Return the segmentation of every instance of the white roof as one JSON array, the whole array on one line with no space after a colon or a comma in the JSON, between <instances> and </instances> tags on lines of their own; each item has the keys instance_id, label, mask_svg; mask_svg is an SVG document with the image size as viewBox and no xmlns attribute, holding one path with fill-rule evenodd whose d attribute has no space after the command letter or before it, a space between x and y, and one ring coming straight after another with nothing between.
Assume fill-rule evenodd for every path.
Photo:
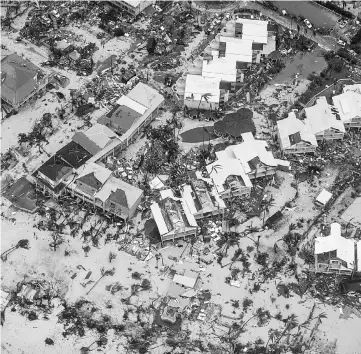
<instances>
[{"instance_id":1,"label":"white roof","mask_svg":"<svg viewBox=\"0 0 361 354\"><path fill-rule=\"evenodd\" d=\"M115 192L118 188L124 191L126 196L127 202L129 209L132 207L143 193L142 190L123 181L113 176L106 181L106 182L103 186L100 191L95 194L95 197L98 198L104 202L108 199L112 192Z\"/></svg>"},{"instance_id":2,"label":"white roof","mask_svg":"<svg viewBox=\"0 0 361 354\"><path fill-rule=\"evenodd\" d=\"M116 104L121 105L128 107L142 115L144 114L147 109L148 108L130 98L127 96L125 95L121 97L116 101Z\"/></svg>"},{"instance_id":3,"label":"white roof","mask_svg":"<svg viewBox=\"0 0 361 354\"><path fill-rule=\"evenodd\" d=\"M170 198L181 203L181 205L190 227L198 227L198 225L185 200L182 198L176 198L173 193L171 189L161 190L160 192L162 200L168 198ZM161 236L173 230L169 230L164 220L163 213L162 215L161 209L158 203L153 203L151 206L151 210L154 218Z\"/></svg>"},{"instance_id":4,"label":"white roof","mask_svg":"<svg viewBox=\"0 0 361 354\"><path fill-rule=\"evenodd\" d=\"M341 119L343 122L347 122L356 117L361 118L361 94L350 90L343 93L339 95L332 97L333 103L337 109Z\"/></svg>"},{"instance_id":5,"label":"white roof","mask_svg":"<svg viewBox=\"0 0 361 354\"><path fill-rule=\"evenodd\" d=\"M274 51L276 50L276 36L268 36L267 44L264 45L261 54L268 55Z\"/></svg>"},{"instance_id":6,"label":"white roof","mask_svg":"<svg viewBox=\"0 0 361 354\"><path fill-rule=\"evenodd\" d=\"M148 116L164 101L164 97L156 90L149 86L140 82L127 94L127 97L140 104L148 109L146 112L147 116Z\"/></svg>"},{"instance_id":7,"label":"white roof","mask_svg":"<svg viewBox=\"0 0 361 354\"><path fill-rule=\"evenodd\" d=\"M191 97L198 102L201 98L201 96L207 93L210 93L210 97L208 99L209 102L218 103L220 96L220 90L219 88L220 80L216 78L203 77L199 75L194 75L188 74L186 78L185 93L184 95L185 99Z\"/></svg>"},{"instance_id":8,"label":"white roof","mask_svg":"<svg viewBox=\"0 0 361 354\"><path fill-rule=\"evenodd\" d=\"M337 120L335 114L332 113L331 108L327 101L326 97L319 97L317 100L315 105L311 107L305 108L305 112L310 124L311 129L314 134L318 134L322 132L331 128L337 129L342 132L346 132L342 120Z\"/></svg>"},{"instance_id":9,"label":"white roof","mask_svg":"<svg viewBox=\"0 0 361 354\"><path fill-rule=\"evenodd\" d=\"M145 1L143 0L121 0L123 1L129 5L135 8L136 7L143 2Z\"/></svg>"},{"instance_id":10,"label":"white roof","mask_svg":"<svg viewBox=\"0 0 361 354\"><path fill-rule=\"evenodd\" d=\"M266 44L267 43L268 33L267 29L268 21L254 20L242 18L236 20L236 23L242 23L243 25L242 39L249 39L255 42L256 43Z\"/></svg>"},{"instance_id":11,"label":"white roof","mask_svg":"<svg viewBox=\"0 0 361 354\"><path fill-rule=\"evenodd\" d=\"M280 142L283 149L291 147L291 143L289 137L291 135L299 132L302 140L310 143L311 145L318 146L317 141L315 136L312 132L311 128L307 119L301 120L297 118L295 112L289 112L287 119L277 120L277 125L280 138Z\"/></svg>"},{"instance_id":12,"label":"white roof","mask_svg":"<svg viewBox=\"0 0 361 354\"><path fill-rule=\"evenodd\" d=\"M85 135L98 146L102 149L108 144L110 140L114 138L117 139L117 135L110 129L104 125L96 123L90 128L84 132Z\"/></svg>"},{"instance_id":13,"label":"white roof","mask_svg":"<svg viewBox=\"0 0 361 354\"><path fill-rule=\"evenodd\" d=\"M348 239L341 236L341 225L337 223L331 223L331 235L324 237L317 237L315 240L315 254L319 254L332 251L337 250L337 257L347 262L349 268L353 268L355 260L355 256L354 245L355 244L354 240Z\"/></svg>"},{"instance_id":14,"label":"white roof","mask_svg":"<svg viewBox=\"0 0 361 354\"><path fill-rule=\"evenodd\" d=\"M212 55L213 59L211 60L203 60L202 75L203 77L212 78L217 78L224 81L235 82L237 77L236 61L234 55L223 57L218 58L218 51L212 51Z\"/></svg>"},{"instance_id":15,"label":"white roof","mask_svg":"<svg viewBox=\"0 0 361 354\"><path fill-rule=\"evenodd\" d=\"M329 192L325 189L323 189L317 197L316 200L317 201L324 205L326 205L328 201L332 198L332 193Z\"/></svg>"},{"instance_id":16,"label":"white roof","mask_svg":"<svg viewBox=\"0 0 361 354\"><path fill-rule=\"evenodd\" d=\"M236 65L236 61L252 63L252 40L248 40L237 38L221 36L219 40L221 41L219 42L226 42L226 49L225 53L226 57L229 57L234 56L233 60L235 61L235 65Z\"/></svg>"},{"instance_id":17,"label":"white roof","mask_svg":"<svg viewBox=\"0 0 361 354\"><path fill-rule=\"evenodd\" d=\"M78 179L91 173L94 173L95 178L100 182L104 184L111 175L112 171L99 165L99 164L93 162L89 162L84 165L78 169L79 177L76 179Z\"/></svg>"},{"instance_id":18,"label":"white roof","mask_svg":"<svg viewBox=\"0 0 361 354\"><path fill-rule=\"evenodd\" d=\"M224 186L223 186L225 182L228 177L233 175L241 177L246 187L253 187L249 177L246 173L240 161L230 157L224 152L226 151L216 152L217 160L206 167L208 172L214 183L218 192L221 193L225 191Z\"/></svg>"},{"instance_id":19,"label":"white roof","mask_svg":"<svg viewBox=\"0 0 361 354\"><path fill-rule=\"evenodd\" d=\"M196 280L197 279L193 278L190 277L177 274L174 275L173 281L178 284L183 285L187 287L192 288L195 286Z\"/></svg>"},{"instance_id":20,"label":"white roof","mask_svg":"<svg viewBox=\"0 0 361 354\"><path fill-rule=\"evenodd\" d=\"M353 202L344 212L341 217L343 221L348 222L355 225L359 225L361 228L361 197L357 197ZM361 252L360 254L360 261L361 259Z\"/></svg>"},{"instance_id":21,"label":"white roof","mask_svg":"<svg viewBox=\"0 0 361 354\"><path fill-rule=\"evenodd\" d=\"M155 203L152 203L150 207L152 212L153 217L157 225L160 235L163 235L169 232L169 231L163 217L160 207L158 203L154 202Z\"/></svg>"},{"instance_id":22,"label":"white roof","mask_svg":"<svg viewBox=\"0 0 361 354\"><path fill-rule=\"evenodd\" d=\"M354 92L361 94L361 84L355 84L351 85L345 85L343 89L343 92L353 91Z\"/></svg>"},{"instance_id":23,"label":"white roof","mask_svg":"<svg viewBox=\"0 0 361 354\"><path fill-rule=\"evenodd\" d=\"M288 167L290 166L290 163L287 161L274 158L274 157L271 151L267 151L266 147L268 146L267 142L262 140L258 140L254 139L253 134L249 132L242 134L243 142L239 144L235 145L228 146L225 150L226 154L230 157L238 159L241 163L244 170L247 174L252 171L250 166L249 161L256 157L258 157L262 163L266 164L266 165L275 167L280 165Z\"/></svg>"}]
</instances>

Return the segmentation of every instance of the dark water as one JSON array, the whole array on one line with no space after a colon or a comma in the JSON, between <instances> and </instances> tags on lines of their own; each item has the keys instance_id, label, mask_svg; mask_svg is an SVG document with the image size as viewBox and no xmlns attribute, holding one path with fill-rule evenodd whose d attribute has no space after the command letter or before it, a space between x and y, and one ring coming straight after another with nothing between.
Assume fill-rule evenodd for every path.
<instances>
[{"instance_id":1,"label":"dark water","mask_svg":"<svg viewBox=\"0 0 361 354\"><path fill-rule=\"evenodd\" d=\"M296 16L301 16L308 19L315 27L333 28L336 23L334 18L327 10L323 10L319 5L310 3L309 1L275 1L274 4L281 10L285 10L289 13Z\"/></svg>"}]
</instances>

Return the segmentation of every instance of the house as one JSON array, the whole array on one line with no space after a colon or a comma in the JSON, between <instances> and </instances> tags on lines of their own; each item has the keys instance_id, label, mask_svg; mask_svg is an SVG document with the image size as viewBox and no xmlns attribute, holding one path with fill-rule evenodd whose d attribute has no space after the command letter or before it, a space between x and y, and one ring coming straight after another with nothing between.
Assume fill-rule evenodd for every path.
<instances>
[{"instance_id":1,"label":"house","mask_svg":"<svg viewBox=\"0 0 361 354\"><path fill-rule=\"evenodd\" d=\"M343 93L339 95L331 97L334 105L337 110L337 112L346 129L351 128L356 128L361 129L361 92L359 93L355 90L356 91L348 90L346 86Z\"/></svg>"},{"instance_id":2,"label":"house","mask_svg":"<svg viewBox=\"0 0 361 354\"><path fill-rule=\"evenodd\" d=\"M106 126L122 137L120 141L128 145L130 140L139 134L140 130L150 123L164 101L163 96L149 86L139 82L128 94L119 98L112 110L98 119L98 123Z\"/></svg>"},{"instance_id":3,"label":"house","mask_svg":"<svg viewBox=\"0 0 361 354\"><path fill-rule=\"evenodd\" d=\"M242 136L243 142L239 144L229 146L225 149L225 153L231 158L239 160L245 172L249 177L251 179L262 177L275 174L277 169L289 171L290 167L290 162L283 160L274 158L273 153L267 150L268 145L266 141L253 139L254 138L252 133L244 133Z\"/></svg>"},{"instance_id":4,"label":"house","mask_svg":"<svg viewBox=\"0 0 361 354\"><path fill-rule=\"evenodd\" d=\"M226 206L221 198L218 193L215 187L211 178L204 178L199 171L194 172L189 173L190 184L184 185L182 188L182 198L184 199L188 206L195 219L199 219L210 216L215 215L222 214Z\"/></svg>"},{"instance_id":5,"label":"house","mask_svg":"<svg viewBox=\"0 0 361 354\"><path fill-rule=\"evenodd\" d=\"M148 7L151 5L156 3L156 0L112 0L111 3L116 6L120 8L124 11L133 16L137 16L141 13Z\"/></svg>"},{"instance_id":6,"label":"house","mask_svg":"<svg viewBox=\"0 0 361 354\"><path fill-rule=\"evenodd\" d=\"M141 201L143 195L143 191L113 176L111 171L93 162L88 162L83 168L78 170L78 177L68 186L68 190L72 193L72 195L90 203L95 207L101 208L102 210L118 216L124 220L131 218L134 214Z\"/></svg>"},{"instance_id":7,"label":"house","mask_svg":"<svg viewBox=\"0 0 361 354\"><path fill-rule=\"evenodd\" d=\"M315 136L312 132L309 122L307 119L302 120L298 119L295 112L289 112L287 119L277 120L277 132L281 150L285 155L290 154L294 154L313 153L316 151L318 144Z\"/></svg>"},{"instance_id":8,"label":"house","mask_svg":"<svg viewBox=\"0 0 361 354\"><path fill-rule=\"evenodd\" d=\"M345 131L344 125L341 119L337 117L337 113L334 108L329 105L326 98L327 97L321 97L317 98L315 105L311 107L305 108L305 113L310 125L312 133L316 136L317 141L332 140L343 139Z\"/></svg>"},{"instance_id":9,"label":"house","mask_svg":"<svg viewBox=\"0 0 361 354\"><path fill-rule=\"evenodd\" d=\"M83 132L78 132L73 135L72 140L81 146L86 150L92 155L94 155L99 152L110 144L115 140L119 140L116 134L110 129L107 126L97 123L87 130Z\"/></svg>"},{"instance_id":10,"label":"house","mask_svg":"<svg viewBox=\"0 0 361 354\"><path fill-rule=\"evenodd\" d=\"M181 286L186 288L197 289L199 285L200 279L200 275L199 273L188 270L186 270L183 275L179 274L175 274L173 280L173 282L180 285Z\"/></svg>"},{"instance_id":11,"label":"house","mask_svg":"<svg viewBox=\"0 0 361 354\"><path fill-rule=\"evenodd\" d=\"M341 236L341 225L337 223L332 223L330 236L316 237L315 242L315 272L328 273L350 274L352 271L357 270L357 260L360 256L357 251L359 248L353 239L348 239Z\"/></svg>"},{"instance_id":12,"label":"house","mask_svg":"<svg viewBox=\"0 0 361 354\"><path fill-rule=\"evenodd\" d=\"M219 41L219 57L227 57L233 60L236 67L236 62L252 63L252 50L253 40L247 40L236 38L224 36L220 36Z\"/></svg>"},{"instance_id":13,"label":"house","mask_svg":"<svg viewBox=\"0 0 361 354\"><path fill-rule=\"evenodd\" d=\"M346 85L343 87L343 91L344 93L350 91L357 92L355 93L361 94L361 83L357 83L359 84Z\"/></svg>"},{"instance_id":14,"label":"house","mask_svg":"<svg viewBox=\"0 0 361 354\"><path fill-rule=\"evenodd\" d=\"M1 98L4 103L9 106L9 108L17 110L37 94L41 95L46 89L50 77L45 74L40 68L33 64L31 62L20 57L16 54L10 54L1 59Z\"/></svg>"},{"instance_id":15,"label":"house","mask_svg":"<svg viewBox=\"0 0 361 354\"><path fill-rule=\"evenodd\" d=\"M55 198L59 197L65 190L64 188L71 182L74 177L73 174L76 170L82 166L91 158L91 154L75 142L72 141L62 148L53 156L38 168L32 175L35 179L35 184L42 189L43 193L48 193Z\"/></svg>"},{"instance_id":16,"label":"house","mask_svg":"<svg viewBox=\"0 0 361 354\"><path fill-rule=\"evenodd\" d=\"M235 29L234 36L240 38L250 40L255 43L260 44L267 44L268 38L268 21L255 20L243 18L238 18L235 23Z\"/></svg>"},{"instance_id":17,"label":"house","mask_svg":"<svg viewBox=\"0 0 361 354\"><path fill-rule=\"evenodd\" d=\"M173 193L170 189L161 191L161 199L159 203L155 202L151 205L151 210L162 240L162 243L169 240L174 241L177 239L184 239L187 237L196 236L197 234L198 226L196 221L183 198L178 198L174 197Z\"/></svg>"},{"instance_id":18,"label":"house","mask_svg":"<svg viewBox=\"0 0 361 354\"><path fill-rule=\"evenodd\" d=\"M194 75L188 74L186 78L184 98L184 106L190 109L215 110L219 108L221 96L220 84L220 80L216 78L208 78L198 75Z\"/></svg>"},{"instance_id":19,"label":"house","mask_svg":"<svg viewBox=\"0 0 361 354\"><path fill-rule=\"evenodd\" d=\"M357 197L352 203L343 213L340 218L345 222L355 226L359 228L361 228L361 197ZM360 262L361 260L361 252L360 254Z\"/></svg>"},{"instance_id":20,"label":"house","mask_svg":"<svg viewBox=\"0 0 361 354\"><path fill-rule=\"evenodd\" d=\"M240 161L233 157L230 157L224 150L219 152L216 152L217 160L206 167L209 176L213 182L217 192L223 200L235 196L249 196L252 188L252 184Z\"/></svg>"},{"instance_id":21,"label":"house","mask_svg":"<svg viewBox=\"0 0 361 354\"><path fill-rule=\"evenodd\" d=\"M315 204L320 207L324 207L328 204L332 197L332 193L329 192L325 189L323 189L316 198L315 200Z\"/></svg>"}]
</instances>

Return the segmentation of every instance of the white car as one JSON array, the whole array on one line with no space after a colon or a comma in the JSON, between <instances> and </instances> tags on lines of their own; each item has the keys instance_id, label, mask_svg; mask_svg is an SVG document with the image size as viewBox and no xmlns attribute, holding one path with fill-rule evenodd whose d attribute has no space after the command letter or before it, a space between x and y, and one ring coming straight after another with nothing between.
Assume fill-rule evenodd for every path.
<instances>
[{"instance_id":1,"label":"white car","mask_svg":"<svg viewBox=\"0 0 361 354\"><path fill-rule=\"evenodd\" d=\"M307 18L306 20L305 18L304 22L309 29L313 28L312 27L312 25Z\"/></svg>"},{"instance_id":2,"label":"white car","mask_svg":"<svg viewBox=\"0 0 361 354\"><path fill-rule=\"evenodd\" d=\"M340 22L339 26L341 29L345 27L347 25L347 21L343 21L341 22Z\"/></svg>"},{"instance_id":3,"label":"white car","mask_svg":"<svg viewBox=\"0 0 361 354\"><path fill-rule=\"evenodd\" d=\"M345 47L346 46L346 42L342 41L344 40L338 39L337 38L337 43L342 46Z\"/></svg>"}]
</instances>

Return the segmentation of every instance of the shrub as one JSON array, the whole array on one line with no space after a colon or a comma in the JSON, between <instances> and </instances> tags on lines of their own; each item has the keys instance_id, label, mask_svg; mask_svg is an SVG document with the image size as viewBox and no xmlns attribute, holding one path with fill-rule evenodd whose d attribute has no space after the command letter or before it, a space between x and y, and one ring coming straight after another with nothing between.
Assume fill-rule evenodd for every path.
<instances>
[{"instance_id":1,"label":"shrub","mask_svg":"<svg viewBox=\"0 0 361 354\"><path fill-rule=\"evenodd\" d=\"M351 41L352 46L354 44L360 43L361 41L361 27L352 38Z\"/></svg>"},{"instance_id":2,"label":"shrub","mask_svg":"<svg viewBox=\"0 0 361 354\"><path fill-rule=\"evenodd\" d=\"M245 310L253 304L253 301L248 298L245 298L243 301L242 305L244 310Z\"/></svg>"},{"instance_id":3,"label":"shrub","mask_svg":"<svg viewBox=\"0 0 361 354\"><path fill-rule=\"evenodd\" d=\"M322 6L327 8L349 19L351 19L355 16L353 14L348 11L347 11L331 2L315 1L317 3Z\"/></svg>"}]
</instances>

